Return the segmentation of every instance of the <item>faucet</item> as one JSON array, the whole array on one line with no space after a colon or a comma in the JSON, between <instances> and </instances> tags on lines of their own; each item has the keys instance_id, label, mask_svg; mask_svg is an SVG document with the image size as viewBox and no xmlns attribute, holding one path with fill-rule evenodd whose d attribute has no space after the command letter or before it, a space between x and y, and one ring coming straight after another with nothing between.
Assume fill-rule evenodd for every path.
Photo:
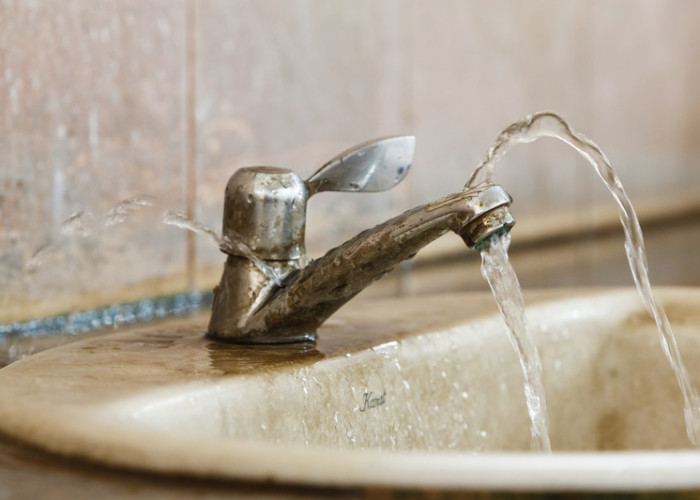
<instances>
[{"instance_id":1,"label":"faucet","mask_svg":"<svg viewBox=\"0 0 700 500\"><path fill-rule=\"evenodd\" d=\"M414 256L424 246L450 230L458 234L469 247L480 249L488 245L491 236L510 230L515 222L508 209L512 199L500 186L485 184L448 195L436 201L417 207L357 235L319 258L307 263L304 243L307 201L310 196L323 191L368 192L388 190L405 178L413 161L415 137L397 136L368 141L342 153L327 163L305 182L291 170L273 167L250 167L236 170L226 186L223 218L222 251L228 255L220 282L215 289L207 337L232 343L265 344L316 341L316 330L328 317L367 286L387 273L399 263Z\"/></svg>"}]
</instances>

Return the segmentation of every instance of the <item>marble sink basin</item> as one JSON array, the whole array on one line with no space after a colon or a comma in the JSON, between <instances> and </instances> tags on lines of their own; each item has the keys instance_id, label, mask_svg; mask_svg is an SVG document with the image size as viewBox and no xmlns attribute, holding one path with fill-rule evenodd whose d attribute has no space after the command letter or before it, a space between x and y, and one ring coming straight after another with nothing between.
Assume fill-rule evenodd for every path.
<instances>
[{"instance_id":1,"label":"marble sink basin","mask_svg":"<svg viewBox=\"0 0 700 500\"><path fill-rule=\"evenodd\" d=\"M125 468L196 476L328 486L371 486L513 490L680 490L700 487L700 456L687 439L679 390L658 342L657 332L633 289L535 292L526 295L528 318L541 353L550 418L552 455L532 453L519 364L489 294L470 294L367 301L358 299L341 310L321 329L317 345L239 346L220 344L204 339L205 318L110 334L60 347L15 362L0 371L0 433L17 441L53 453ZM700 383L700 289L661 289L656 292L666 307L694 384Z\"/></svg>"}]
</instances>

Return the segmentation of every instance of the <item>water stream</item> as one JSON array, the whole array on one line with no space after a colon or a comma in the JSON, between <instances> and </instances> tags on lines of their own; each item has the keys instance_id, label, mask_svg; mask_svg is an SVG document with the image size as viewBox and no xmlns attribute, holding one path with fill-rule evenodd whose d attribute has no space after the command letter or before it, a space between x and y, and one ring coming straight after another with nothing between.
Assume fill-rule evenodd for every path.
<instances>
[{"instance_id":1,"label":"water stream","mask_svg":"<svg viewBox=\"0 0 700 500\"><path fill-rule=\"evenodd\" d=\"M517 276L509 261L507 253L511 237L510 232L491 237L490 245L482 251L482 274L489 284L505 321L508 337L519 357L524 377L524 387L526 402L531 423L531 437L532 449L536 451L552 452L549 437L545 394L542 382L542 368L536 345L527 328L524 302Z\"/></svg>"},{"instance_id":2,"label":"water stream","mask_svg":"<svg viewBox=\"0 0 700 500\"><path fill-rule=\"evenodd\" d=\"M47 257L61 250L68 239L75 238L87 238L98 234L109 227L126 222L129 216L146 207L157 207L156 198L148 195L136 195L123 200L114 205L103 216L97 216L89 211L77 211L62 222L59 228L59 237L39 248L25 266L27 271L34 272L43 265ZM187 230L205 238L205 240L225 253L242 255L251 260L266 277L273 280L276 284L280 284L281 279L277 272L260 258L238 238L231 239L220 235L212 228L187 216L181 211L167 210L162 217L163 223Z\"/></svg>"},{"instance_id":3,"label":"water stream","mask_svg":"<svg viewBox=\"0 0 700 500\"><path fill-rule=\"evenodd\" d=\"M277 271L254 253L248 246L243 243L242 238L237 236L231 239L226 236L221 236L212 228L187 216L184 212L178 211L167 211L163 217L163 223L191 231L198 235L203 236L211 243L223 252L227 254L241 255L250 260L267 278L272 280L277 285L281 285L281 277Z\"/></svg>"},{"instance_id":4,"label":"water stream","mask_svg":"<svg viewBox=\"0 0 700 500\"><path fill-rule=\"evenodd\" d=\"M465 187L472 187L491 182L498 162L514 145L532 142L543 137L551 137L561 140L575 149L592 165L616 201L625 235L625 249L632 274L641 298L647 310L654 319L658 329L661 346L675 374L684 402L684 413L688 437L693 445L697 444L697 434L700 430L700 399L691 384L674 335L664 309L656 300L651 290L644 242L638 218L629 198L606 156L595 143L575 131L560 117L554 113L544 112L529 116L508 126L499 136L481 164L475 171ZM484 253L484 273L492 287L509 329L513 329L516 347L519 353L525 352L532 341L528 336L521 305L520 286L510 288L499 282L502 273L505 277L512 271L505 255L502 242L496 241L492 248ZM533 397L528 392L541 389L541 385L527 385L533 380L538 380L540 376L530 372L541 370L536 356L523 359L521 353L521 363L525 373L528 408L532 421L533 443L539 438L540 422L546 422L546 415L539 414L546 412L543 392Z\"/></svg>"}]
</instances>

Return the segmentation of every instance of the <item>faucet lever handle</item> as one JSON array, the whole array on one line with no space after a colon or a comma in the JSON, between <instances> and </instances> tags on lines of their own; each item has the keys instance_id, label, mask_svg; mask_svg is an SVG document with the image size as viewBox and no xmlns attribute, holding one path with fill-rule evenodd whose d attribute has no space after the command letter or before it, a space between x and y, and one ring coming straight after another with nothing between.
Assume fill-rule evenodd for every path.
<instances>
[{"instance_id":1,"label":"faucet lever handle","mask_svg":"<svg viewBox=\"0 0 700 500\"><path fill-rule=\"evenodd\" d=\"M394 136L367 141L345 151L325 164L305 182L309 196L324 191L361 192L374 192L388 190L400 182L406 175L412 163L415 149L415 136Z\"/></svg>"}]
</instances>

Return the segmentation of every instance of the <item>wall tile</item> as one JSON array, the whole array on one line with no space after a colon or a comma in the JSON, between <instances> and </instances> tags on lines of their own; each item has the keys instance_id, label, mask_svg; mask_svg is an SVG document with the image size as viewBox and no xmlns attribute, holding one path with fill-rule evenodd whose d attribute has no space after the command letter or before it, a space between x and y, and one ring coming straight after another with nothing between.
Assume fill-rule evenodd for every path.
<instances>
[{"instance_id":1,"label":"wall tile","mask_svg":"<svg viewBox=\"0 0 700 500\"><path fill-rule=\"evenodd\" d=\"M184 233L160 222L165 209L189 209L201 221L219 230L224 186L237 167L259 164L287 165L306 177L339 151L371 137L402 133L418 135L417 157L410 178L390 193L365 195L321 194L310 201L308 243L314 255L362 229L410 207L461 188L500 130L511 121L544 108L561 113L574 127L599 143L614 164L634 201L700 188L700 96L700 65L696 56L700 4L692 0L554 1L406 0L325 2L318 0L155 0L114 2L0 0L0 311L19 301L47 303L66 296L92 297L139 284L168 281L170 289L184 289L194 268L218 268L224 257L201 240L189 256ZM527 220L542 212L569 211L574 219L584 206L601 204L615 210L604 188L582 159L556 141L543 141L514 150L503 162L497 178L514 196L516 217ZM141 208L122 224L104 227L105 216L122 200L138 194L152 195L157 206ZM33 273L25 270L36 251L49 243L58 246ZM203 272L195 285L209 287L216 278ZM62 222L75 213L91 213L66 227ZM192 60L187 59L188 25L192 30ZM194 138L195 161L188 164L188 144ZM194 135L188 135L188 112L194 112ZM187 89L196 93L189 109Z\"/></svg>"},{"instance_id":2,"label":"wall tile","mask_svg":"<svg viewBox=\"0 0 700 500\"><path fill-rule=\"evenodd\" d=\"M412 21L413 60L412 64L414 128L422 140L418 164L429 164L435 167L415 170L418 198L428 198L464 180L482 157L500 129L510 121L539 110L554 110L569 120L574 127L601 144L634 197L686 188L690 180L697 187L697 119L700 100L691 88L697 88L699 67L692 42L697 38L694 20L700 12L700 5L692 1L666 2L657 1L585 2L465 2L442 2L439 8L425 2L414 2ZM503 163L500 179L514 194L518 207L526 212L574 207L611 201L592 170L570 150L549 140L515 150Z\"/></svg>"},{"instance_id":3,"label":"wall tile","mask_svg":"<svg viewBox=\"0 0 700 500\"><path fill-rule=\"evenodd\" d=\"M65 2L6 1L0 4L0 165L0 247L0 306L28 297L41 301L53 301L60 296L115 292L123 287L183 271L183 235L159 222L161 213L166 207L180 208L183 194L182 155L183 8L169 1L91 2L73 0ZM106 217L120 201L139 194L152 196L156 207L141 207L121 224L106 224ZM52 248L44 253L43 265L28 273L26 267L37 250L48 244ZM61 224L74 213L83 213L81 231Z\"/></svg>"}]
</instances>

